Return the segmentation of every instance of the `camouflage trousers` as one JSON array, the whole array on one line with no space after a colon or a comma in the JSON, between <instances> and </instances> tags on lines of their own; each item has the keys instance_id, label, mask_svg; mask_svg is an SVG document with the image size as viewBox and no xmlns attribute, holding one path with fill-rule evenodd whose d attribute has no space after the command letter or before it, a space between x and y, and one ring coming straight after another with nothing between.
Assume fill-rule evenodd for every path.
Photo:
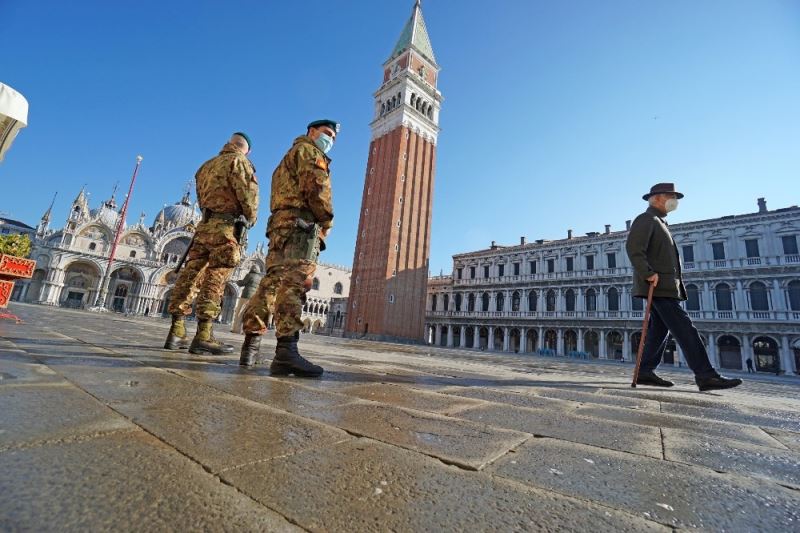
<instances>
[{"instance_id":1,"label":"camouflage trousers","mask_svg":"<svg viewBox=\"0 0 800 533\"><path fill-rule=\"evenodd\" d=\"M251 298L243 318L243 332L262 334L266 332L270 317L274 317L277 338L291 336L304 327L301 319L302 307L306 300L306 293L310 287L308 281L316 270L316 262L297 258L298 254L296 240L291 238L291 230L285 231L270 232L270 240L266 264L266 274L262 279L256 292Z\"/></svg>"},{"instance_id":2,"label":"camouflage trousers","mask_svg":"<svg viewBox=\"0 0 800 533\"><path fill-rule=\"evenodd\" d=\"M213 320L221 313L221 302L226 284L241 258L240 246L233 236L233 225L225 221L212 219L199 225L183 266L173 288L168 310L173 315L191 315L193 297L196 292L195 313L198 320Z\"/></svg>"}]
</instances>

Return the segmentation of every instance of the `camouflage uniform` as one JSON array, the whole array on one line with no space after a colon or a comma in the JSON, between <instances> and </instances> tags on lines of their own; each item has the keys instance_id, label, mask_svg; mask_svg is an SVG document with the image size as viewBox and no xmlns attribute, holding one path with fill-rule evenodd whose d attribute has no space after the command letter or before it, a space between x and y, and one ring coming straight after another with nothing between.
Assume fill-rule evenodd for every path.
<instances>
[{"instance_id":1,"label":"camouflage uniform","mask_svg":"<svg viewBox=\"0 0 800 533\"><path fill-rule=\"evenodd\" d=\"M327 232L332 226L333 212L329 169L330 159L318 148L310 137L305 135L297 138L273 174L271 186L271 216L268 223L267 233L269 245L266 261L266 273L250 302L243 319L244 332L250 334L262 334L266 331L269 318L274 307L276 337L290 337L302 329L301 312L308 286L306 280L312 276L316 268L316 257L311 260L306 259L303 253L309 235L296 226L296 220L300 218L310 223L315 223Z\"/></svg>"},{"instance_id":2,"label":"camouflage uniform","mask_svg":"<svg viewBox=\"0 0 800 533\"><path fill-rule=\"evenodd\" d=\"M234 235L234 219L242 213L251 223L255 223L258 205L258 186L254 166L233 144L227 143L219 155L204 163L196 174L197 197L204 214L203 220L197 227L193 242L174 286L168 310L173 315L190 315L192 305L192 287L199 275L203 274L195 304L195 313L198 320L212 320L218 316L221 310L220 304L226 283L241 258L240 247Z\"/></svg>"}]
</instances>

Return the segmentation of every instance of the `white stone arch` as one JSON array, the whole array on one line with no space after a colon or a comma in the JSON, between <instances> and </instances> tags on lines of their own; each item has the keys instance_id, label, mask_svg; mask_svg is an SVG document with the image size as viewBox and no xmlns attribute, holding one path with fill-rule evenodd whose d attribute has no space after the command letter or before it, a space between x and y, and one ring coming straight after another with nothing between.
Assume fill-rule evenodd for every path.
<instances>
[{"instance_id":1,"label":"white stone arch","mask_svg":"<svg viewBox=\"0 0 800 533\"><path fill-rule=\"evenodd\" d=\"M169 243L176 239L185 238L190 241L194 235L192 232L189 232L182 228L177 228L168 232L159 238L155 243L154 250L157 260L159 260L164 249Z\"/></svg>"},{"instance_id":2,"label":"white stone arch","mask_svg":"<svg viewBox=\"0 0 800 533\"><path fill-rule=\"evenodd\" d=\"M120 238L120 244L135 248L139 246L130 244L125 241L132 236L137 236L142 238L144 242L144 249L148 252L154 251L156 243L154 238L150 234L136 226L133 227L125 230Z\"/></svg>"},{"instance_id":3,"label":"white stone arch","mask_svg":"<svg viewBox=\"0 0 800 533\"><path fill-rule=\"evenodd\" d=\"M105 240L110 243L113 241L115 230L109 227L101 221L97 220L92 220L78 226L75 231L76 236L88 238L94 238L89 235L93 232L88 231L95 228L103 234Z\"/></svg>"}]
</instances>

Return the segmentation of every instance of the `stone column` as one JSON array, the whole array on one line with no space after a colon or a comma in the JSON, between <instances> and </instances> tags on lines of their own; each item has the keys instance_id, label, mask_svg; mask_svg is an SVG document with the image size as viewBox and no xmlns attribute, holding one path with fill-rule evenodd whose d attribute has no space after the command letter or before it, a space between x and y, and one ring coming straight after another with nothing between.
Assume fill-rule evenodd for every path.
<instances>
[{"instance_id":1,"label":"stone column","mask_svg":"<svg viewBox=\"0 0 800 533\"><path fill-rule=\"evenodd\" d=\"M586 312L585 305L585 294L584 296L585 288L577 288L576 291L576 311L581 312ZM580 316L582 315L577 315Z\"/></svg>"},{"instance_id":2,"label":"stone column","mask_svg":"<svg viewBox=\"0 0 800 533\"><path fill-rule=\"evenodd\" d=\"M453 333L453 328L452 324L448 324L447 328L447 338L446 342L448 347L452 348L453 346L453 342L454 338Z\"/></svg>"},{"instance_id":3,"label":"stone column","mask_svg":"<svg viewBox=\"0 0 800 533\"><path fill-rule=\"evenodd\" d=\"M735 303L736 314L733 316L746 316L741 314L747 312L748 308L746 295L741 281L737 281L734 295Z\"/></svg>"},{"instance_id":4,"label":"stone column","mask_svg":"<svg viewBox=\"0 0 800 533\"><path fill-rule=\"evenodd\" d=\"M584 331L580 329L576 329L577 339L577 351L582 352L584 351Z\"/></svg>"},{"instance_id":5,"label":"stone column","mask_svg":"<svg viewBox=\"0 0 800 533\"><path fill-rule=\"evenodd\" d=\"M460 329L459 347L463 349L464 348L466 348L466 330L467 326L461 326ZM462 300L462 306L463 304L463 298Z\"/></svg>"},{"instance_id":6,"label":"stone column","mask_svg":"<svg viewBox=\"0 0 800 533\"><path fill-rule=\"evenodd\" d=\"M504 352L509 352L510 350L510 328L508 327L504 327L503 330L504 334L503 349Z\"/></svg>"},{"instance_id":7,"label":"stone column","mask_svg":"<svg viewBox=\"0 0 800 533\"><path fill-rule=\"evenodd\" d=\"M719 369L721 365L720 366L719 356L717 351L715 335L712 333L708 333L708 343L707 348L709 359L712 365L715 369Z\"/></svg>"},{"instance_id":8,"label":"stone column","mask_svg":"<svg viewBox=\"0 0 800 533\"><path fill-rule=\"evenodd\" d=\"M545 298L546 291L543 287L543 289L538 291L537 293L538 303L537 308L538 312L542 312L546 311Z\"/></svg>"},{"instance_id":9,"label":"stone column","mask_svg":"<svg viewBox=\"0 0 800 533\"><path fill-rule=\"evenodd\" d=\"M606 335L606 331L602 330L598 330L598 341L599 345L598 348L599 352L598 353L599 359L607 359Z\"/></svg>"},{"instance_id":10,"label":"stone column","mask_svg":"<svg viewBox=\"0 0 800 533\"><path fill-rule=\"evenodd\" d=\"M519 347L519 353L526 353L527 343L527 332L526 328L520 328L520 336L519 340L520 344Z\"/></svg>"},{"instance_id":11,"label":"stone column","mask_svg":"<svg viewBox=\"0 0 800 533\"><path fill-rule=\"evenodd\" d=\"M480 347L480 335L479 337L480 326L474 326L473 344L473 348L475 349L479 349Z\"/></svg>"},{"instance_id":12,"label":"stone column","mask_svg":"<svg viewBox=\"0 0 800 533\"><path fill-rule=\"evenodd\" d=\"M630 340L630 334L627 330L623 330L623 361L631 361L632 359L631 355Z\"/></svg>"},{"instance_id":13,"label":"stone column","mask_svg":"<svg viewBox=\"0 0 800 533\"><path fill-rule=\"evenodd\" d=\"M778 311L783 312L787 311L786 299L781 288L778 280L774 278L773 283L771 303L771 307L774 311Z\"/></svg>"},{"instance_id":14,"label":"stone column","mask_svg":"<svg viewBox=\"0 0 800 533\"><path fill-rule=\"evenodd\" d=\"M756 363L753 356L753 350L750 339L749 335L744 334L746 335L742 335L741 359L741 368L746 371L747 367L746 364L746 360L749 358L753 359L753 365L755 370L756 366Z\"/></svg>"},{"instance_id":15,"label":"stone column","mask_svg":"<svg viewBox=\"0 0 800 533\"><path fill-rule=\"evenodd\" d=\"M702 299L700 307L703 312L703 316L706 316L704 311L709 311L713 309L713 300L710 289L708 281L704 281L703 286Z\"/></svg>"},{"instance_id":16,"label":"stone column","mask_svg":"<svg viewBox=\"0 0 800 533\"><path fill-rule=\"evenodd\" d=\"M566 355L566 352L564 351L563 340L563 330L559 327L556 332L557 332L556 354L559 354L560 350L562 352L561 355Z\"/></svg>"},{"instance_id":17,"label":"stone column","mask_svg":"<svg viewBox=\"0 0 800 533\"><path fill-rule=\"evenodd\" d=\"M793 353L790 347L788 335L781 336L780 359L781 369L784 371L785 375L790 375L799 371L795 367Z\"/></svg>"},{"instance_id":18,"label":"stone column","mask_svg":"<svg viewBox=\"0 0 800 533\"><path fill-rule=\"evenodd\" d=\"M538 338L537 343L539 348L543 348L544 346L544 327L540 325L538 332Z\"/></svg>"},{"instance_id":19,"label":"stone column","mask_svg":"<svg viewBox=\"0 0 800 533\"><path fill-rule=\"evenodd\" d=\"M434 345L439 346L441 342L441 333L442 333L440 324L436 324L435 326L435 330Z\"/></svg>"},{"instance_id":20,"label":"stone column","mask_svg":"<svg viewBox=\"0 0 800 533\"><path fill-rule=\"evenodd\" d=\"M492 312L496 311L496 295L495 291L490 293L489 304L489 311Z\"/></svg>"},{"instance_id":21,"label":"stone column","mask_svg":"<svg viewBox=\"0 0 800 533\"><path fill-rule=\"evenodd\" d=\"M528 312L528 289L520 289L520 297L519 312Z\"/></svg>"},{"instance_id":22,"label":"stone column","mask_svg":"<svg viewBox=\"0 0 800 533\"><path fill-rule=\"evenodd\" d=\"M673 364L674 367L682 366L685 361L684 353L680 345L676 342L676 349L675 358Z\"/></svg>"},{"instance_id":23,"label":"stone column","mask_svg":"<svg viewBox=\"0 0 800 533\"><path fill-rule=\"evenodd\" d=\"M488 330L488 342L487 351L493 351L494 349L494 330L495 328L489 325Z\"/></svg>"}]
</instances>

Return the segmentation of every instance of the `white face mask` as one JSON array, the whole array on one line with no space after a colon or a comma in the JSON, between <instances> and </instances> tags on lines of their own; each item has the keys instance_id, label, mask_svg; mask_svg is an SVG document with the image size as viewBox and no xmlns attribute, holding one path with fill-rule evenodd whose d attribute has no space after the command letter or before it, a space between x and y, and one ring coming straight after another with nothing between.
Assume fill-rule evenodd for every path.
<instances>
[{"instance_id":1,"label":"white face mask","mask_svg":"<svg viewBox=\"0 0 800 533\"><path fill-rule=\"evenodd\" d=\"M677 209L678 205L679 202L677 198L671 198L665 201L665 209L667 213L671 212Z\"/></svg>"}]
</instances>

